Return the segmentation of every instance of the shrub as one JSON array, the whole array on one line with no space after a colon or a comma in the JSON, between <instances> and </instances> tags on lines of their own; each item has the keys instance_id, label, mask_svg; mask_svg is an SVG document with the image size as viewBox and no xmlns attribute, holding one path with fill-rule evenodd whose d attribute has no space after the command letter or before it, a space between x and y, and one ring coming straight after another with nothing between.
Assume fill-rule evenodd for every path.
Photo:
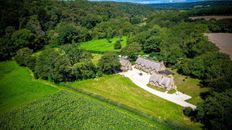
<instances>
[{"instance_id":1,"label":"shrub","mask_svg":"<svg viewBox=\"0 0 232 130\"><path fill-rule=\"evenodd\" d=\"M114 49L121 49L121 45L120 40L116 42L114 46Z\"/></svg>"},{"instance_id":2,"label":"shrub","mask_svg":"<svg viewBox=\"0 0 232 130\"><path fill-rule=\"evenodd\" d=\"M32 50L28 48L21 48L23 49L19 49L16 53L15 59L17 63L21 66L27 66L31 64L30 61L31 63L32 55L31 57L32 53Z\"/></svg>"},{"instance_id":3,"label":"shrub","mask_svg":"<svg viewBox=\"0 0 232 130\"><path fill-rule=\"evenodd\" d=\"M189 116L188 117L192 116L193 112L193 109L189 107L185 107L187 108L184 108L183 112L185 116Z\"/></svg>"}]
</instances>

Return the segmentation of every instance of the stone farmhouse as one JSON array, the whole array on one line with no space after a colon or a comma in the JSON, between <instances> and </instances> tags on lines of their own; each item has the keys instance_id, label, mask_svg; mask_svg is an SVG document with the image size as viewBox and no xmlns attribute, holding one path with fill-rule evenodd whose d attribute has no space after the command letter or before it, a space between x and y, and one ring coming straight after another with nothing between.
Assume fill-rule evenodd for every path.
<instances>
[{"instance_id":1,"label":"stone farmhouse","mask_svg":"<svg viewBox=\"0 0 232 130\"><path fill-rule=\"evenodd\" d=\"M155 85L155 86L166 89L167 90L176 89L176 87L174 83L174 80L172 75L168 75L167 77L167 75L163 75L158 73L153 73L149 80L149 84Z\"/></svg>"},{"instance_id":2,"label":"stone farmhouse","mask_svg":"<svg viewBox=\"0 0 232 130\"><path fill-rule=\"evenodd\" d=\"M157 62L140 57L136 60L135 68L136 68L145 72L151 74L151 76L149 80L149 84L151 84L161 88L165 88L167 90L176 89L176 86L175 86L173 77L171 72L167 70L163 62Z\"/></svg>"},{"instance_id":3,"label":"stone farmhouse","mask_svg":"<svg viewBox=\"0 0 232 130\"><path fill-rule=\"evenodd\" d=\"M144 58L138 57L136 61L135 68L136 68L143 71L148 73L151 74L156 73L154 72L164 71L166 68L164 64L162 63L164 62L157 62L149 60Z\"/></svg>"},{"instance_id":4,"label":"stone farmhouse","mask_svg":"<svg viewBox=\"0 0 232 130\"><path fill-rule=\"evenodd\" d=\"M119 61L121 65L121 68L119 68L123 71L125 71L132 70L132 66L130 62L127 57L128 56L119 56Z\"/></svg>"}]
</instances>

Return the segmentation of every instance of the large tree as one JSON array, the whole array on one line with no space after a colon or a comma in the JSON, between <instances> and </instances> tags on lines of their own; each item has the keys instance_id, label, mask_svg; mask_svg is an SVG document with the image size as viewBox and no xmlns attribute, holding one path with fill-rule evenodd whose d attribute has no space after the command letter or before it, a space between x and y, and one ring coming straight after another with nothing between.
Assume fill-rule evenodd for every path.
<instances>
[{"instance_id":1,"label":"large tree","mask_svg":"<svg viewBox=\"0 0 232 130\"><path fill-rule=\"evenodd\" d=\"M75 80L79 80L84 79L94 78L96 75L96 68L94 64L90 61L81 61L83 62L76 63L72 68L72 74L75 78Z\"/></svg>"},{"instance_id":2,"label":"large tree","mask_svg":"<svg viewBox=\"0 0 232 130\"><path fill-rule=\"evenodd\" d=\"M80 49L79 45L77 44L68 44L61 47L61 48L65 53L68 57L70 61L70 62L72 65L78 62L83 61L90 61L92 58L92 54L89 52L85 50Z\"/></svg>"},{"instance_id":3,"label":"large tree","mask_svg":"<svg viewBox=\"0 0 232 130\"><path fill-rule=\"evenodd\" d=\"M132 44L128 44L126 47L122 48L121 53L123 55L128 56L131 60L135 60L137 57L141 52L142 51L141 48L140 44L136 43L130 43Z\"/></svg>"},{"instance_id":4,"label":"large tree","mask_svg":"<svg viewBox=\"0 0 232 130\"><path fill-rule=\"evenodd\" d=\"M68 58L61 50L55 49L46 49L48 50L44 50L38 57L36 61L35 69L35 73L38 78L48 79L49 80L57 82L65 81L69 80L67 78L71 70L71 66L70 62Z\"/></svg>"},{"instance_id":5,"label":"large tree","mask_svg":"<svg viewBox=\"0 0 232 130\"><path fill-rule=\"evenodd\" d=\"M118 56L110 52L106 53L101 57L101 58L98 63L99 70L106 74L110 74L114 73L120 69L120 65L119 61Z\"/></svg>"},{"instance_id":6,"label":"large tree","mask_svg":"<svg viewBox=\"0 0 232 130\"><path fill-rule=\"evenodd\" d=\"M232 116L232 99L231 101L232 95L232 89L229 89L222 93L214 93L206 99L203 103L198 106L197 111L197 119L201 121L205 126L207 129L216 130L228 130L232 128L231 118Z\"/></svg>"}]
</instances>

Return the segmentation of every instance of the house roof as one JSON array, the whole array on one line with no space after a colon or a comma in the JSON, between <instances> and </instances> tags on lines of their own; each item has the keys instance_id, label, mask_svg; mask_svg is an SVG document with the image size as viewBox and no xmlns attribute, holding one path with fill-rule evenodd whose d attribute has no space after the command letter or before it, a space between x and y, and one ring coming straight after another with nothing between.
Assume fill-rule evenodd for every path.
<instances>
[{"instance_id":1,"label":"house roof","mask_svg":"<svg viewBox=\"0 0 232 130\"><path fill-rule=\"evenodd\" d=\"M174 83L173 77L169 76L164 76L160 74L156 73L155 73L150 77L149 82L154 82L155 83L156 82L160 84L161 85L165 86L166 88L170 88L174 87L172 86Z\"/></svg>"},{"instance_id":2,"label":"house roof","mask_svg":"<svg viewBox=\"0 0 232 130\"><path fill-rule=\"evenodd\" d=\"M172 75L173 73L171 71L167 70L166 70L159 71L159 74L166 75Z\"/></svg>"},{"instance_id":3,"label":"house roof","mask_svg":"<svg viewBox=\"0 0 232 130\"><path fill-rule=\"evenodd\" d=\"M154 69L157 71L163 70L164 64L160 62L157 62L146 59L139 57L138 59L137 57L136 63L141 65L147 68Z\"/></svg>"},{"instance_id":4,"label":"house roof","mask_svg":"<svg viewBox=\"0 0 232 130\"><path fill-rule=\"evenodd\" d=\"M130 64L130 61L127 59L123 57L121 57L120 56L119 61L122 66L125 66Z\"/></svg>"}]
</instances>

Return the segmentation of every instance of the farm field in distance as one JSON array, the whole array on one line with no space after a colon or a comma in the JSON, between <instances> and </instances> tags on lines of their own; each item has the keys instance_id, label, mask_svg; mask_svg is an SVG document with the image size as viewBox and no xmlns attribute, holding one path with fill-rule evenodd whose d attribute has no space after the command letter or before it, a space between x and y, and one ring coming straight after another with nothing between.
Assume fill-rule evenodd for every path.
<instances>
[{"instance_id":1,"label":"farm field in distance","mask_svg":"<svg viewBox=\"0 0 232 130\"><path fill-rule=\"evenodd\" d=\"M188 17L193 20L202 19L209 20L213 19L217 20L228 19L232 19L232 16L218 16L214 15L216 16L200 16Z\"/></svg>"},{"instance_id":2,"label":"farm field in distance","mask_svg":"<svg viewBox=\"0 0 232 130\"><path fill-rule=\"evenodd\" d=\"M119 40L119 38L117 37L115 37L109 40L112 42L110 42L106 39L101 39L93 40L85 42L80 43L80 48L83 49L95 52L102 52L100 53L111 51L119 52L121 50L119 49L114 49L114 45L117 40ZM127 37L125 36L123 37L122 38L121 44L122 48L126 46L127 42Z\"/></svg>"},{"instance_id":3,"label":"farm field in distance","mask_svg":"<svg viewBox=\"0 0 232 130\"><path fill-rule=\"evenodd\" d=\"M94 79L73 82L67 83L68 85L73 87L77 89L79 89L92 93L99 95L112 100L128 106L143 112L159 118L159 119L164 121L168 121L171 123L175 124L184 128L189 128L200 129L200 124L192 122L186 117L183 115L182 111L182 107L155 96L143 90L130 81L129 79L124 77L120 75L109 75L111 76L106 76Z\"/></svg>"},{"instance_id":4,"label":"farm field in distance","mask_svg":"<svg viewBox=\"0 0 232 130\"><path fill-rule=\"evenodd\" d=\"M208 37L209 41L210 41L216 45L220 50L222 52L230 56L231 60L232 58L232 33L206 33L205 35Z\"/></svg>"}]
</instances>

